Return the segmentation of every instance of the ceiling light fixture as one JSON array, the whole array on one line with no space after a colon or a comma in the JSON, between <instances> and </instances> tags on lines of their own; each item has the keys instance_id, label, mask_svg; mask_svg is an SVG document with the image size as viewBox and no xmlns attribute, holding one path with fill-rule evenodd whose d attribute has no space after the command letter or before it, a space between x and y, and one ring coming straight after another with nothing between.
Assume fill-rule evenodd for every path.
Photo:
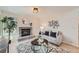
<instances>
[{"instance_id":1,"label":"ceiling light fixture","mask_svg":"<svg viewBox=\"0 0 79 59\"><path fill-rule=\"evenodd\" d=\"M33 13L38 13L39 11L37 7L33 8Z\"/></svg>"}]
</instances>

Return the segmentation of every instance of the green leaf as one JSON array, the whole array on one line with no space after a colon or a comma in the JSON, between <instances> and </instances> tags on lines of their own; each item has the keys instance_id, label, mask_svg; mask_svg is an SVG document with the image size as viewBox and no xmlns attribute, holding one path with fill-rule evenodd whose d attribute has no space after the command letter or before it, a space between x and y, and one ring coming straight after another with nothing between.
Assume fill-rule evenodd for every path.
<instances>
[{"instance_id":1,"label":"green leaf","mask_svg":"<svg viewBox=\"0 0 79 59\"><path fill-rule=\"evenodd\" d=\"M13 17L9 17L5 16L6 17L2 17L4 18L0 21L3 23L5 23L4 30L8 31L9 33L9 31L12 32L13 32L17 25L17 23L14 19Z\"/></svg>"}]
</instances>

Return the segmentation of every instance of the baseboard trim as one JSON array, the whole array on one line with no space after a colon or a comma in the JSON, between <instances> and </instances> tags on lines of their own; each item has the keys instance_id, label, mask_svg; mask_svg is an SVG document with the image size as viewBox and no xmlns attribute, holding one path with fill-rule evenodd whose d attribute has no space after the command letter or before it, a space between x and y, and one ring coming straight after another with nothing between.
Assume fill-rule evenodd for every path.
<instances>
[{"instance_id":1,"label":"baseboard trim","mask_svg":"<svg viewBox=\"0 0 79 59\"><path fill-rule=\"evenodd\" d=\"M77 46L73 44L68 43L63 41L62 44L64 43L64 44L72 46L76 48L79 48L79 46Z\"/></svg>"}]
</instances>

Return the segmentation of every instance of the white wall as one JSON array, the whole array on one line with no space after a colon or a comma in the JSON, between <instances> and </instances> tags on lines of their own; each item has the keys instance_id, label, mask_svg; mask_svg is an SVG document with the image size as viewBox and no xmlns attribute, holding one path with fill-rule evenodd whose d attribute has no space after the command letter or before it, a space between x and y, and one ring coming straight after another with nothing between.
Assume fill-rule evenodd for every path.
<instances>
[{"instance_id":1,"label":"white wall","mask_svg":"<svg viewBox=\"0 0 79 59\"><path fill-rule=\"evenodd\" d=\"M40 30L40 19L39 18L34 16L33 18L32 16L32 27L33 33L32 31L33 35L38 35L38 34Z\"/></svg>"},{"instance_id":2,"label":"white wall","mask_svg":"<svg viewBox=\"0 0 79 59\"><path fill-rule=\"evenodd\" d=\"M72 11L62 16L55 18L57 17L54 18L53 16L54 19L59 21L60 26L59 29L62 33L64 38L63 37L63 42L69 44L79 47L79 43L78 32L78 26L79 22L78 24L79 19L78 21L79 17L79 13L78 15L79 11L79 9ZM48 24L48 22L50 19L50 17L46 17L44 18L43 16L43 20L41 17L41 24L46 23L44 24ZM49 16L49 15L48 14L48 16Z\"/></svg>"},{"instance_id":3,"label":"white wall","mask_svg":"<svg viewBox=\"0 0 79 59\"><path fill-rule=\"evenodd\" d=\"M17 21L18 25L17 23L18 27L26 27L29 26L27 27L31 26L28 24L32 22L32 20L30 16L19 16L17 17ZM25 22L25 24L23 24L22 20L26 21Z\"/></svg>"},{"instance_id":4,"label":"white wall","mask_svg":"<svg viewBox=\"0 0 79 59\"><path fill-rule=\"evenodd\" d=\"M78 42L79 44L78 40L79 42L78 37L78 10L76 10L74 11L69 13L63 16L58 19L60 23L60 30L63 34L64 38L63 42L76 46L78 46L79 48L79 46Z\"/></svg>"}]
</instances>

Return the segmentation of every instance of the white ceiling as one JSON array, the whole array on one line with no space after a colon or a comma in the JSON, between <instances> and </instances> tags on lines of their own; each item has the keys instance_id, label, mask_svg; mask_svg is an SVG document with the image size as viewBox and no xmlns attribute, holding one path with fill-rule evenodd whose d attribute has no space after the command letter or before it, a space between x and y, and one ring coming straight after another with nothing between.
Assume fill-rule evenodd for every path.
<instances>
[{"instance_id":1,"label":"white ceiling","mask_svg":"<svg viewBox=\"0 0 79 59\"><path fill-rule=\"evenodd\" d=\"M42 16L43 15L48 15L59 16L65 14L74 10L78 9L79 7L73 6L40 6L38 7L39 9L39 13L38 14ZM33 14L32 9L34 7L30 6L0 6L1 11L2 10L6 10L6 11L14 13L20 15L32 15Z\"/></svg>"}]
</instances>

